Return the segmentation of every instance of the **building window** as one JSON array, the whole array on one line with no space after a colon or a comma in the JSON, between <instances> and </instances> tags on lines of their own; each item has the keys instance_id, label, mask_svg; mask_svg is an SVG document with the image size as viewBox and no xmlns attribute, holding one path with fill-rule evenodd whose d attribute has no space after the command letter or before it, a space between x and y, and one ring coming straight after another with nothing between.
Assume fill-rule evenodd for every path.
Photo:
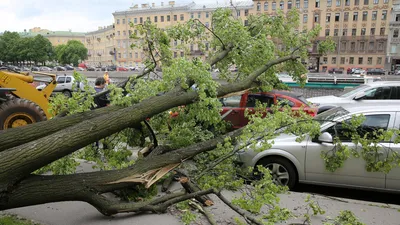
<instances>
[{"instance_id":1,"label":"building window","mask_svg":"<svg viewBox=\"0 0 400 225\"><path fill-rule=\"evenodd\" d=\"M130 51L129 55L131 59L132 57L132 53Z\"/></svg>"},{"instance_id":2,"label":"building window","mask_svg":"<svg viewBox=\"0 0 400 225\"><path fill-rule=\"evenodd\" d=\"M177 21L177 15L174 15L174 21Z\"/></svg>"},{"instance_id":3,"label":"building window","mask_svg":"<svg viewBox=\"0 0 400 225\"><path fill-rule=\"evenodd\" d=\"M382 57L378 57L377 59L377 63L378 65L382 64Z\"/></svg>"},{"instance_id":4,"label":"building window","mask_svg":"<svg viewBox=\"0 0 400 225\"><path fill-rule=\"evenodd\" d=\"M346 36L347 36L347 29L343 29L343 34L341 35Z\"/></svg>"},{"instance_id":5,"label":"building window","mask_svg":"<svg viewBox=\"0 0 400 225\"><path fill-rule=\"evenodd\" d=\"M366 28L362 28L361 31L361 36L365 36L366 34Z\"/></svg>"},{"instance_id":6,"label":"building window","mask_svg":"<svg viewBox=\"0 0 400 225\"><path fill-rule=\"evenodd\" d=\"M300 0L296 0L296 8L300 8Z\"/></svg>"},{"instance_id":7,"label":"building window","mask_svg":"<svg viewBox=\"0 0 400 225\"><path fill-rule=\"evenodd\" d=\"M395 29L393 33L393 38L398 38L399 36L399 30L397 29Z\"/></svg>"},{"instance_id":8,"label":"building window","mask_svg":"<svg viewBox=\"0 0 400 225\"><path fill-rule=\"evenodd\" d=\"M309 15L305 14L303 16L303 23L307 23L308 21L308 16Z\"/></svg>"},{"instance_id":9,"label":"building window","mask_svg":"<svg viewBox=\"0 0 400 225\"><path fill-rule=\"evenodd\" d=\"M328 58L326 57L323 58L323 63L326 64L328 63Z\"/></svg>"},{"instance_id":10,"label":"building window","mask_svg":"<svg viewBox=\"0 0 400 225\"><path fill-rule=\"evenodd\" d=\"M335 16L335 22L338 22L340 19L340 13L336 13Z\"/></svg>"},{"instance_id":11,"label":"building window","mask_svg":"<svg viewBox=\"0 0 400 225\"><path fill-rule=\"evenodd\" d=\"M128 18L128 24L131 23L131 18Z\"/></svg>"},{"instance_id":12,"label":"building window","mask_svg":"<svg viewBox=\"0 0 400 225\"><path fill-rule=\"evenodd\" d=\"M138 53L136 51L135 53L135 57L137 60L138 56Z\"/></svg>"},{"instance_id":13,"label":"building window","mask_svg":"<svg viewBox=\"0 0 400 225\"><path fill-rule=\"evenodd\" d=\"M378 47L377 47L379 51L385 50L384 49L384 43L382 42L378 42Z\"/></svg>"},{"instance_id":14,"label":"building window","mask_svg":"<svg viewBox=\"0 0 400 225\"><path fill-rule=\"evenodd\" d=\"M356 43L355 42L351 42L350 49L353 53L355 50Z\"/></svg>"},{"instance_id":15,"label":"building window","mask_svg":"<svg viewBox=\"0 0 400 225\"><path fill-rule=\"evenodd\" d=\"M329 36L330 34L330 29L326 29L325 32L325 36Z\"/></svg>"},{"instance_id":16,"label":"building window","mask_svg":"<svg viewBox=\"0 0 400 225\"><path fill-rule=\"evenodd\" d=\"M340 64L343 64L341 65L345 64L345 57L341 57L340 60Z\"/></svg>"},{"instance_id":17,"label":"building window","mask_svg":"<svg viewBox=\"0 0 400 225\"><path fill-rule=\"evenodd\" d=\"M320 6L320 1L319 0L315 0L315 8L319 8Z\"/></svg>"},{"instance_id":18,"label":"building window","mask_svg":"<svg viewBox=\"0 0 400 225\"><path fill-rule=\"evenodd\" d=\"M177 52L174 52L174 58L177 58Z\"/></svg>"},{"instance_id":19,"label":"building window","mask_svg":"<svg viewBox=\"0 0 400 225\"><path fill-rule=\"evenodd\" d=\"M396 22L400 21L400 14L396 14L395 19L395 21L398 21Z\"/></svg>"},{"instance_id":20,"label":"building window","mask_svg":"<svg viewBox=\"0 0 400 225\"><path fill-rule=\"evenodd\" d=\"M276 2L272 2L272 10L276 10Z\"/></svg>"},{"instance_id":21,"label":"building window","mask_svg":"<svg viewBox=\"0 0 400 225\"><path fill-rule=\"evenodd\" d=\"M364 0L364 5L368 5L369 4L369 0Z\"/></svg>"},{"instance_id":22,"label":"building window","mask_svg":"<svg viewBox=\"0 0 400 225\"><path fill-rule=\"evenodd\" d=\"M167 21L168 23L171 19L170 15L167 15Z\"/></svg>"},{"instance_id":23,"label":"building window","mask_svg":"<svg viewBox=\"0 0 400 225\"><path fill-rule=\"evenodd\" d=\"M379 0L374 0L373 3L375 4L379 4Z\"/></svg>"},{"instance_id":24,"label":"building window","mask_svg":"<svg viewBox=\"0 0 400 225\"><path fill-rule=\"evenodd\" d=\"M123 36L126 36L126 31L123 31Z\"/></svg>"},{"instance_id":25,"label":"building window","mask_svg":"<svg viewBox=\"0 0 400 225\"><path fill-rule=\"evenodd\" d=\"M385 28L380 28L380 36L384 36L385 34Z\"/></svg>"},{"instance_id":26,"label":"building window","mask_svg":"<svg viewBox=\"0 0 400 225\"><path fill-rule=\"evenodd\" d=\"M336 0L336 6L340 6L341 4L341 0Z\"/></svg>"},{"instance_id":27,"label":"building window","mask_svg":"<svg viewBox=\"0 0 400 225\"><path fill-rule=\"evenodd\" d=\"M180 20L183 21L184 19L184 14L181 14L180 16Z\"/></svg>"},{"instance_id":28,"label":"building window","mask_svg":"<svg viewBox=\"0 0 400 225\"><path fill-rule=\"evenodd\" d=\"M268 11L268 2L265 2L264 5L264 11Z\"/></svg>"},{"instance_id":29,"label":"building window","mask_svg":"<svg viewBox=\"0 0 400 225\"><path fill-rule=\"evenodd\" d=\"M206 18L209 18L209 12L206 12Z\"/></svg>"},{"instance_id":30,"label":"building window","mask_svg":"<svg viewBox=\"0 0 400 225\"><path fill-rule=\"evenodd\" d=\"M120 19L117 19L117 24L120 24Z\"/></svg>"},{"instance_id":31,"label":"building window","mask_svg":"<svg viewBox=\"0 0 400 225\"><path fill-rule=\"evenodd\" d=\"M338 29L334 29L334 36L338 36Z\"/></svg>"},{"instance_id":32,"label":"building window","mask_svg":"<svg viewBox=\"0 0 400 225\"><path fill-rule=\"evenodd\" d=\"M125 19L123 19L122 22L122 24L125 24Z\"/></svg>"},{"instance_id":33,"label":"building window","mask_svg":"<svg viewBox=\"0 0 400 225\"><path fill-rule=\"evenodd\" d=\"M177 46L178 43L177 40L174 40L174 46Z\"/></svg>"},{"instance_id":34,"label":"building window","mask_svg":"<svg viewBox=\"0 0 400 225\"><path fill-rule=\"evenodd\" d=\"M282 1L280 1L280 9L283 10L284 8L284 2Z\"/></svg>"},{"instance_id":35,"label":"building window","mask_svg":"<svg viewBox=\"0 0 400 225\"><path fill-rule=\"evenodd\" d=\"M332 14L328 13L326 15L326 22L330 22L331 15Z\"/></svg>"},{"instance_id":36,"label":"building window","mask_svg":"<svg viewBox=\"0 0 400 225\"><path fill-rule=\"evenodd\" d=\"M336 57L332 57L332 61L331 62L332 64L336 64Z\"/></svg>"},{"instance_id":37,"label":"building window","mask_svg":"<svg viewBox=\"0 0 400 225\"><path fill-rule=\"evenodd\" d=\"M377 11L373 11L372 14L372 20L377 20Z\"/></svg>"},{"instance_id":38,"label":"building window","mask_svg":"<svg viewBox=\"0 0 400 225\"><path fill-rule=\"evenodd\" d=\"M353 15L353 21L357 21L358 19L358 12L354 12Z\"/></svg>"},{"instance_id":39,"label":"building window","mask_svg":"<svg viewBox=\"0 0 400 225\"><path fill-rule=\"evenodd\" d=\"M384 0L384 4L387 4L389 1L390 0Z\"/></svg>"},{"instance_id":40,"label":"building window","mask_svg":"<svg viewBox=\"0 0 400 225\"><path fill-rule=\"evenodd\" d=\"M244 26L248 26L248 20L244 20Z\"/></svg>"},{"instance_id":41,"label":"building window","mask_svg":"<svg viewBox=\"0 0 400 225\"><path fill-rule=\"evenodd\" d=\"M359 57L358 60L358 64L361 65L363 64L363 57Z\"/></svg>"},{"instance_id":42,"label":"building window","mask_svg":"<svg viewBox=\"0 0 400 225\"><path fill-rule=\"evenodd\" d=\"M369 42L369 49L370 51L374 50L374 42Z\"/></svg>"},{"instance_id":43,"label":"building window","mask_svg":"<svg viewBox=\"0 0 400 225\"><path fill-rule=\"evenodd\" d=\"M259 1L257 4L257 11L261 11L261 3Z\"/></svg>"},{"instance_id":44,"label":"building window","mask_svg":"<svg viewBox=\"0 0 400 225\"><path fill-rule=\"evenodd\" d=\"M209 22L205 22L205 25L208 29L209 27Z\"/></svg>"},{"instance_id":45,"label":"building window","mask_svg":"<svg viewBox=\"0 0 400 225\"><path fill-rule=\"evenodd\" d=\"M359 50L361 51L365 51L365 42L360 42L359 45Z\"/></svg>"},{"instance_id":46,"label":"building window","mask_svg":"<svg viewBox=\"0 0 400 225\"><path fill-rule=\"evenodd\" d=\"M367 21L368 16L368 12L366 11L364 11L363 14L362 19L363 21Z\"/></svg>"},{"instance_id":47,"label":"building window","mask_svg":"<svg viewBox=\"0 0 400 225\"><path fill-rule=\"evenodd\" d=\"M354 57L350 57L349 60L349 64L354 64Z\"/></svg>"},{"instance_id":48,"label":"building window","mask_svg":"<svg viewBox=\"0 0 400 225\"><path fill-rule=\"evenodd\" d=\"M193 14L192 12L190 17L193 19L194 17L194 12Z\"/></svg>"},{"instance_id":49,"label":"building window","mask_svg":"<svg viewBox=\"0 0 400 225\"><path fill-rule=\"evenodd\" d=\"M240 10L237 10L237 15L239 18L240 14Z\"/></svg>"},{"instance_id":50,"label":"building window","mask_svg":"<svg viewBox=\"0 0 400 225\"><path fill-rule=\"evenodd\" d=\"M164 22L164 16L160 16L160 21L163 22Z\"/></svg>"},{"instance_id":51,"label":"building window","mask_svg":"<svg viewBox=\"0 0 400 225\"><path fill-rule=\"evenodd\" d=\"M349 12L344 12L344 22L347 22L349 18Z\"/></svg>"},{"instance_id":52,"label":"building window","mask_svg":"<svg viewBox=\"0 0 400 225\"><path fill-rule=\"evenodd\" d=\"M354 3L354 5L359 5L359 0L355 0Z\"/></svg>"},{"instance_id":53,"label":"building window","mask_svg":"<svg viewBox=\"0 0 400 225\"><path fill-rule=\"evenodd\" d=\"M319 23L319 16L320 15L316 14L314 16L314 22Z\"/></svg>"},{"instance_id":54,"label":"building window","mask_svg":"<svg viewBox=\"0 0 400 225\"><path fill-rule=\"evenodd\" d=\"M154 22L158 22L158 17L156 16L154 16Z\"/></svg>"},{"instance_id":55,"label":"building window","mask_svg":"<svg viewBox=\"0 0 400 225\"><path fill-rule=\"evenodd\" d=\"M386 20L387 18L387 10L383 10L382 13L382 20Z\"/></svg>"},{"instance_id":56,"label":"building window","mask_svg":"<svg viewBox=\"0 0 400 225\"><path fill-rule=\"evenodd\" d=\"M184 52L180 52L180 56L183 57L184 57Z\"/></svg>"},{"instance_id":57,"label":"building window","mask_svg":"<svg viewBox=\"0 0 400 225\"><path fill-rule=\"evenodd\" d=\"M129 36L131 36L132 32L130 29L128 32Z\"/></svg>"},{"instance_id":58,"label":"building window","mask_svg":"<svg viewBox=\"0 0 400 225\"><path fill-rule=\"evenodd\" d=\"M120 36L120 31L117 31L117 36Z\"/></svg>"},{"instance_id":59,"label":"building window","mask_svg":"<svg viewBox=\"0 0 400 225\"><path fill-rule=\"evenodd\" d=\"M290 10L292 7L292 1L288 1L288 9Z\"/></svg>"},{"instance_id":60,"label":"building window","mask_svg":"<svg viewBox=\"0 0 400 225\"><path fill-rule=\"evenodd\" d=\"M368 57L367 60L367 64L370 65L372 64L372 57Z\"/></svg>"},{"instance_id":61,"label":"building window","mask_svg":"<svg viewBox=\"0 0 400 225\"><path fill-rule=\"evenodd\" d=\"M143 19L144 18L140 17L140 23L143 23Z\"/></svg>"},{"instance_id":62,"label":"building window","mask_svg":"<svg viewBox=\"0 0 400 225\"><path fill-rule=\"evenodd\" d=\"M201 17L201 12L198 12L198 19L202 18Z\"/></svg>"},{"instance_id":63,"label":"building window","mask_svg":"<svg viewBox=\"0 0 400 225\"><path fill-rule=\"evenodd\" d=\"M370 35L375 35L375 28L371 28L370 33Z\"/></svg>"},{"instance_id":64,"label":"building window","mask_svg":"<svg viewBox=\"0 0 400 225\"><path fill-rule=\"evenodd\" d=\"M350 6L350 0L345 0L345 6Z\"/></svg>"},{"instance_id":65,"label":"building window","mask_svg":"<svg viewBox=\"0 0 400 225\"><path fill-rule=\"evenodd\" d=\"M308 7L308 0L304 0L304 9L307 9Z\"/></svg>"},{"instance_id":66,"label":"building window","mask_svg":"<svg viewBox=\"0 0 400 225\"><path fill-rule=\"evenodd\" d=\"M343 41L342 43L341 41L341 47L340 48L342 49L339 49L343 52L345 52L347 49L347 42Z\"/></svg>"},{"instance_id":67,"label":"building window","mask_svg":"<svg viewBox=\"0 0 400 225\"><path fill-rule=\"evenodd\" d=\"M134 18L134 23L137 24L137 18Z\"/></svg>"}]
</instances>

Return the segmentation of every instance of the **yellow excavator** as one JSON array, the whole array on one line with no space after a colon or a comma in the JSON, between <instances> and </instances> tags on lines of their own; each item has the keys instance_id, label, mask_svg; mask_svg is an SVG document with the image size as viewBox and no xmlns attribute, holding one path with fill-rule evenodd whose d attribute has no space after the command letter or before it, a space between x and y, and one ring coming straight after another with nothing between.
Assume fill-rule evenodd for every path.
<instances>
[{"instance_id":1,"label":"yellow excavator","mask_svg":"<svg viewBox=\"0 0 400 225\"><path fill-rule=\"evenodd\" d=\"M52 74L37 72L32 73L51 78L51 80L43 80L37 79L28 73L18 72L7 68L0 71L0 130L4 130L46 120L52 117L49 111L49 98L51 94L56 86L56 75ZM32 84L36 81L49 83L43 90L37 90Z\"/></svg>"}]
</instances>

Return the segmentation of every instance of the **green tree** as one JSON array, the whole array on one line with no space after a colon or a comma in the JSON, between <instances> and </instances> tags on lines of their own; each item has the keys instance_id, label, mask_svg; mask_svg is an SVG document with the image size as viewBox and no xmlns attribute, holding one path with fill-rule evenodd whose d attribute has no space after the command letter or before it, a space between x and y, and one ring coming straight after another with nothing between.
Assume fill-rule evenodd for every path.
<instances>
[{"instance_id":1,"label":"green tree","mask_svg":"<svg viewBox=\"0 0 400 225\"><path fill-rule=\"evenodd\" d=\"M5 31L1 37L0 35L0 46L3 46L0 50L0 59L5 62L16 63L18 60L18 54L19 56L18 49L20 41L20 37L18 33L17 32L13 32Z\"/></svg>"},{"instance_id":2,"label":"green tree","mask_svg":"<svg viewBox=\"0 0 400 225\"><path fill-rule=\"evenodd\" d=\"M87 55L88 51L84 45L80 42L76 40L70 40L65 45L63 44L55 47L55 53L58 61L62 64L72 64L76 66L77 66L80 60L83 60L87 58Z\"/></svg>"},{"instance_id":3,"label":"green tree","mask_svg":"<svg viewBox=\"0 0 400 225\"><path fill-rule=\"evenodd\" d=\"M266 149L271 145L270 140L277 135L276 131L300 134L304 132L314 135L319 133L319 125L308 116L300 111L294 117L290 108L273 107L273 112L262 118L266 105L258 104L253 115L249 115L250 123L244 128L228 133L227 125L220 117L221 106L219 99L229 94L246 90L254 91L267 90L282 86L275 75L284 70L299 82L304 83L306 70L301 62L307 58L307 49L320 31L319 26L307 32L298 32L300 22L298 13L295 9L285 14L279 12L274 18L264 15L250 16L248 26L232 15L232 11L219 9L212 14L213 30L196 20L192 20L163 30L150 23L134 26L139 32L133 35L133 43L142 43L135 46L146 50L146 64L149 69L139 76L135 76L121 86L108 86L113 105L90 111L94 90L88 87L84 93L74 93L73 98L67 99L60 95L52 100L52 111L57 117L47 121L0 132L0 210L57 201L86 201L106 216L124 212L165 212L168 207L181 201L181 208L188 207L185 201L194 198L203 202L202 195L213 194L254 224L268 224L287 219L291 214L288 210L280 208L277 194L286 190L275 185L265 168L259 167L258 171L266 173L263 178L244 188L244 178L236 174L249 175L236 169L234 163L234 154L249 147L255 150ZM167 174L172 175L172 170L183 178L187 175L191 179L181 179L182 191L156 198L154 185ZM197 44L207 58L193 57L184 45L178 47L186 54L182 57L174 57L175 46L171 46L172 40L178 40L183 44ZM77 157L97 162L98 172L74 174ZM148 132L140 125L146 120L156 131L158 142L147 143ZM227 200L221 192L227 189L242 189L245 194L231 201ZM131 147L141 147L148 151L136 160L130 160ZM163 68L163 77L158 79L145 79L150 71L159 66ZM61 62L70 50L68 45L56 48ZM217 67L221 71L217 78L224 81L220 83L214 80L210 72L212 67ZM101 140L108 146L103 149L94 149L91 144L97 140ZM270 210L267 214L256 218L263 205L268 205ZM102 194L109 192L118 194L123 200L110 198ZM169 116L169 111L179 111L179 116L174 119ZM231 73L229 69L234 64L238 69L238 73ZM56 174L47 176L39 174L49 170ZM193 220L193 216L185 214L186 222ZM327 50L332 49L333 44L323 45ZM277 47L272 40L279 40L281 47ZM77 80L83 79L75 73Z\"/></svg>"},{"instance_id":4,"label":"green tree","mask_svg":"<svg viewBox=\"0 0 400 225\"><path fill-rule=\"evenodd\" d=\"M53 54L53 48L51 42L46 38L41 35L38 35L34 37L32 41L33 46L32 53L33 53L32 58L36 65L39 61L40 62L43 64L47 63L45 62L51 60Z\"/></svg>"}]
</instances>

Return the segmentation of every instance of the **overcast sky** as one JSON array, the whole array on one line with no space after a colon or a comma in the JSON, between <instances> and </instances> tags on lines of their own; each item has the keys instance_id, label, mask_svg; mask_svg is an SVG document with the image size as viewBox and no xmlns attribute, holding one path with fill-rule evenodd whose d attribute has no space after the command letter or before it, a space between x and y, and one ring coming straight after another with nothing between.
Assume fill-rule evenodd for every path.
<instances>
[{"instance_id":1,"label":"overcast sky","mask_svg":"<svg viewBox=\"0 0 400 225\"><path fill-rule=\"evenodd\" d=\"M140 1L124 0L0 0L0 33L6 30L11 31L21 31L28 30L34 27L38 27L55 31L66 30L71 30L77 32L85 32L97 30L98 26L105 26L113 23L113 19L112 13L116 11L125 10L129 8L132 4L155 3L158 5L163 1L165 5L170 0L144 0ZM194 0L199 4L213 4L217 3L222 4L228 0ZM192 0L175 0L176 4L189 3Z\"/></svg>"}]
</instances>

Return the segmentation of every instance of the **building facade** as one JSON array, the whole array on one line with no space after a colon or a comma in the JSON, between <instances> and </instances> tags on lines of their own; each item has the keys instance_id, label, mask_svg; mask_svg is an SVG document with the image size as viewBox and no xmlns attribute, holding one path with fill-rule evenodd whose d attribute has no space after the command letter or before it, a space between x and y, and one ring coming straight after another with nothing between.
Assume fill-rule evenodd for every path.
<instances>
[{"instance_id":1,"label":"building facade","mask_svg":"<svg viewBox=\"0 0 400 225\"><path fill-rule=\"evenodd\" d=\"M99 43L96 48L93 43L87 43L87 37L85 43L90 51L92 47L94 52L100 51L114 58L113 64L124 66L133 66L141 63L145 53L140 49L131 48L132 40L130 34L139 32L130 26L130 22L135 25L150 21L162 29L179 23L183 23L191 19L198 19L207 26L211 26L211 14L217 7L226 7L237 11L236 14L243 19L245 25L247 21L246 17L252 14L263 14L274 15L280 10L286 12L297 7L300 13L300 25L299 30L309 30L318 25L322 27L318 40L322 41L329 37L337 43L335 51L323 56L317 54L317 42L310 50L310 61L316 66L316 57L320 60L319 71L325 71L333 68L346 70L350 68L383 68L388 67L389 62L398 55L397 48L388 46L397 46L397 37L398 31L391 30L397 23L394 11L398 6L391 0L255 0L251 2L235 2L235 7L218 5L205 5L192 3L182 5L178 5L173 1L161 5L149 4L135 5L127 10L113 13L114 21L113 41L108 41L108 46ZM188 46L191 55L202 54L196 46ZM174 56L178 57L184 54L181 50L175 48ZM105 62L97 56L90 62ZM174 42L171 46L179 46L180 43ZM111 43L113 42L115 50L111 51ZM111 29L106 32L111 33ZM95 31L88 34L99 32Z\"/></svg>"},{"instance_id":2,"label":"building facade","mask_svg":"<svg viewBox=\"0 0 400 225\"><path fill-rule=\"evenodd\" d=\"M81 42L84 43L85 35L85 33L68 31L52 31L45 29L41 29L40 27L37 27L33 28L28 31L21 32L19 33L21 37L33 37L40 34L41 35L47 38L51 42L53 46L56 46L61 44L65 44L70 40L76 40Z\"/></svg>"},{"instance_id":3,"label":"building facade","mask_svg":"<svg viewBox=\"0 0 400 225\"><path fill-rule=\"evenodd\" d=\"M389 31L388 37L387 54L387 61L386 68L393 71L396 70L400 70L400 39L399 35L400 29L400 0L394 0L393 5L390 16Z\"/></svg>"},{"instance_id":4,"label":"building facade","mask_svg":"<svg viewBox=\"0 0 400 225\"><path fill-rule=\"evenodd\" d=\"M90 65L100 66L105 65L113 65L116 63L115 52L115 34L114 25L110 25L106 27L99 27L98 31L89 32L85 34L85 45L88 50L88 59L85 61Z\"/></svg>"}]
</instances>

